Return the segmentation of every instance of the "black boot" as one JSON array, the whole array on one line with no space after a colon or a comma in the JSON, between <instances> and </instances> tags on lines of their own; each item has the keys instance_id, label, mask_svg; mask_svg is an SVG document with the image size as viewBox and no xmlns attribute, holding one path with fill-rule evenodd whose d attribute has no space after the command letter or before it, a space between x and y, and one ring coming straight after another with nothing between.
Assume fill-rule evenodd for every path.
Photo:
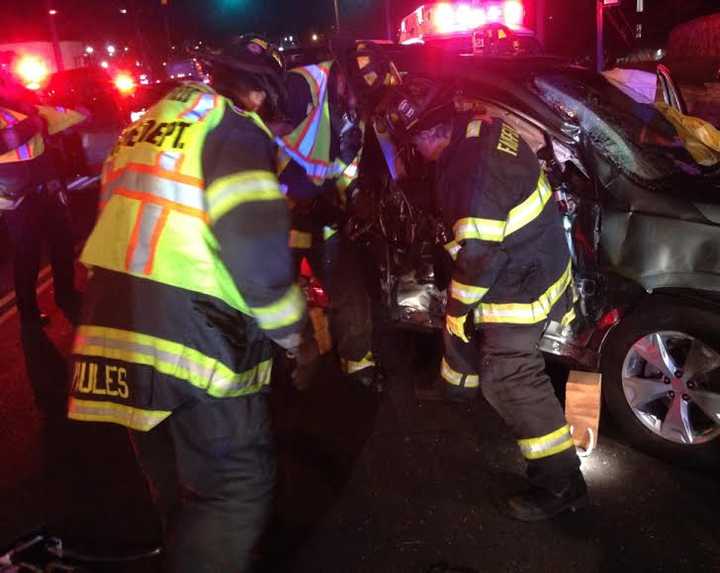
<instances>
[{"instance_id":1,"label":"black boot","mask_svg":"<svg viewBox=\"0 0 720 573\"><path fill-rule=\"evenodd\" d=\"M382 393L384 390L384 376L381 369L377 366L372 366L346 376L352 384L359 384L359 385L373 392Z\"/></svg>"},{"instance_id":2,"label":"black boot","mask_svg":"<svg viewBox=\"0 0 720 573\"><path fill-rule=\"evenodd\" d=\"M574 511L589 506L589 500L586 483L582 475L579 471L571 477L559 480L557 484L548 489L534 486L525 493L511 497L508 501L507 508L511 517L526 522L531 522L549 519L567 510Z\"/></svg>"}]
</instances>

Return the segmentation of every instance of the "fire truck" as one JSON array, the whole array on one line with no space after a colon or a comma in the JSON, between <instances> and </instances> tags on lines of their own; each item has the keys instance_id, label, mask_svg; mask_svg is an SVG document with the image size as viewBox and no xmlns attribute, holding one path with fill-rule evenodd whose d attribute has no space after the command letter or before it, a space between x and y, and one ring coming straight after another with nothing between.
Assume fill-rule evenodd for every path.
<instances>
[{"instance_id":1,"label":"fire truck","mask_svg":"<svg viewBox=\"0 0 720 573\"><path fill-rule=\"evenodd\" d=\"M532 30L526 27L526 10L521 0L474 0L465 2L439 2L428 4L423 4L403 19L400 26L400 44L424 44L436 46L459 54L514 55L529 55L542 53L542 47Z\"/></svg>"}]
</instances>

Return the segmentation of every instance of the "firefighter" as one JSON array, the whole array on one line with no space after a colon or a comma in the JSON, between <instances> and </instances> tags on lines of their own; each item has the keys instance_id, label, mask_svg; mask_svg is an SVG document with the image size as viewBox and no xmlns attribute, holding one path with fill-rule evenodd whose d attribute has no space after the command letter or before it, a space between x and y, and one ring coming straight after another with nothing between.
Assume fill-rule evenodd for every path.
<instances>
[{"instance_id":1,"label":"firefighter","mask_svg":"<svg viewBox=\"0 0 720 573\"><path fill-rule=\"evenodd\" d=\"M65 186L63 180L62 159L56 146L56 135L85 120L85 115L63 108L31 104L33 94L26 92L7 74L0 73L0 212L5 220L14 249L14 285L18 311L23 329L41 328L49 322L48 316L39 310L36 288L44 242L47 243L52 269L56 304L73 323L78 319L79 297L74 285L74 248Z\"/></svg>"},{"instance_id":2,"label":"firefighter","mask_svg":"<svg viewBox=\"0 0 720 573\"><path fill-rule=\"evenodd\" d=\"M273 117L282 101L282 61L274 47L259 37L243 36L222 51L205 53L212 84L185 82L148 110L142 119L126 128L104 166L100 216L80 259L91 269L81 323L75 338L69 416L72 420L116 423L129 428L137 457L151 484L164 524L167 570L175 572L223 572L248 570L251 550L267 521L276 470L267 407L274 343L291 352L298 347L304 323L304 299L294 280L288 241L289 214L276 177L276 148L263 119Z\"/></svg>"},{"instance_id":3,"label":"firefighter","mask_svg":"<svg viewBox=\"0 0 720 573\"><path fill-rule=\"evenodd\" d=\"M446 316L445 349L441 375L452 397L476 392L477 387L510 427L527 462L528 491L509 499L508 510L513 517L527 521L541 520L587 504L587 490L573 443L560 403L554 393L538 343L549 319L568 324L573 318L573 292L570 258L553 192L534 153L513 127L498 119L484 119L454 111L452 93L435 82L417 77L393 93L386 120L396 138L411 144L424 159L436 165L436 204L454 239L445 246L453 261Z\"/></svg>"},{"instance_id":4,"label":"firefighter","mask_svg":"<svg viewBox=\"0 0 720 573\"><path fill-rule=\"evenodd\" d=\"M382 374L372 350L373 329L370 301L363 271L363 254L341 229L359 196L358 169L361 157L364 125L358 116L358 97L368 98L385 76L378 74L371 81L353 85L359 58L368 73L372 68L369 47L345 40L337 44L339 59L294 69L287 74L288 109L285 126L277 139L282 151L280 182L286 186L292 208L293 226L290 237L298 268L303 257L307 258L329 293L331 330L335 339L343 373L352 381L377 391L382 389ZM313 373L311 368L306 371L306 377ZM298 384L302 386L306 383L299 379Z\"/></svg>"}]
</instances>

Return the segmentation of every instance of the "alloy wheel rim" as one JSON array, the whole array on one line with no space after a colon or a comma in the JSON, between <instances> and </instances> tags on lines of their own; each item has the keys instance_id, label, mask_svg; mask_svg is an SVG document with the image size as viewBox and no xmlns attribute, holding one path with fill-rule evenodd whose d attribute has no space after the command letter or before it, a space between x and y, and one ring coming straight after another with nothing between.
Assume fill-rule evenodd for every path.
<instances>
[{"instance_id":1,"label":"alloy wheel rim","mask_svg":"<svg viewBox=\"0 0 720 573\"><path fill-rule=\"evenodd\" d=\"M676 331L659 331L644 336L636 341L628 351L622 366L622 382L624 394L630 408L642 424L657 436L675 443L685 445L698 445L709 442L720 435L720 353L692 335Z\"/></svg>"}]
</instances>

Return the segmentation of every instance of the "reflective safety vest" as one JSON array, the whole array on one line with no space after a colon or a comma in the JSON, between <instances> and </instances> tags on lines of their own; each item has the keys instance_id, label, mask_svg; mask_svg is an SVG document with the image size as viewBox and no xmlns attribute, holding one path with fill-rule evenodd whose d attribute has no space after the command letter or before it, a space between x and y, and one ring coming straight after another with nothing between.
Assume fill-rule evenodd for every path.
<instances>
[{"instance_id":1,"label":"reflective safety vest","mask_svg":"<svg viewBox=\"0 0 720 573\"><path fill-rule=\"evenodd\" d=\"M38 130L14 149L10 149L4 153L0 154L0 210L11 210L17 208L22 201L27 190L33 186L47 181L55 176L51 163L40 159L45 151L45 134ZM38 114L46 120L48 134L53 135L84 121L85 116L77 112L60 107L37 106ZM26 119L27 115L5 107L0 107L0 130L11 129Z\"/></svg>"},{"instance_id":2,"label":"reflective safety vest","mask_svg":"<svg viewBox=\"0 0 720 573\"><path fill-rule=\"evenodd\" d=\"M276 140L281 150L279 165L281 172L289 161L293 160L301 166L315 185L320 186L327 180L339 178L338 187L340 191L344 192L357 175L357 168L359 157L349 165L330 157L331 145L331 126L329 96L329 80L333 62L327 61L320 64L296 68L289 71L303 77L309 85L312 101L312 108L305 119L289 134Z\"/></svg>"},{"instance_id":3,"label":"reflective safety vest","mask_svg":"<svg viewBox=\"0 0 720 573\"><path fill-rule=\"evenodd\" d=\"M75 368L68 417L78 420L111 422L147 431L169 416L175 403L149 405L141 396L169 393L179 382L214 398L236 397L258 391L270 381L272 347L270 339L259 332L258 321L264 329L283 325L286 318L283 308L250 309L218 254L218 243L209 224L243 201L283 200L275 174L266 170L244 171L232 176L232 185L214 193L204 187L202 154L206 138L220 123L226 113L237 113L272 137L258 115L241 111L206 85L191 83L177 88L124 131L102 170L101 214L80 259L98 275L110 276L122 296L135 296L129 314L174 313L167 336L157 336L136 330L137 316L120 317L123 328L109 328L99 316L113 309L93 307L75 336ZM214 301L238 313L240 323L229 321L226 334L208 319L193 320L200 299ZM170 380L163 387L152 390L145 387L158 377ZM121 281L133 281L135 292L122 293ZM298 308L295 289L288 294L288 305ZM135 381L124 365L141 369ZM148 292L145 299L138 299L141 288ZM247 333L240 342L233 341L242 332Z\"/></svg>"},{"instance_id":4,"label":"reflective safety vest","mask_svg":"<svg viewBox=\"0 0 720 573\"><path fill-rule=\"evenodd\" d=\"M85 116L77 112L61 107L37 106L38 113L47 121L49 135L53 135L84 121ZM26 142L15 149L0 155L0 164L31 160L42 155L45 149L43 134L38 132ZM28 117L24 114L0 106L0 129L10 128Z\"/></svg>"}]
</instances>

